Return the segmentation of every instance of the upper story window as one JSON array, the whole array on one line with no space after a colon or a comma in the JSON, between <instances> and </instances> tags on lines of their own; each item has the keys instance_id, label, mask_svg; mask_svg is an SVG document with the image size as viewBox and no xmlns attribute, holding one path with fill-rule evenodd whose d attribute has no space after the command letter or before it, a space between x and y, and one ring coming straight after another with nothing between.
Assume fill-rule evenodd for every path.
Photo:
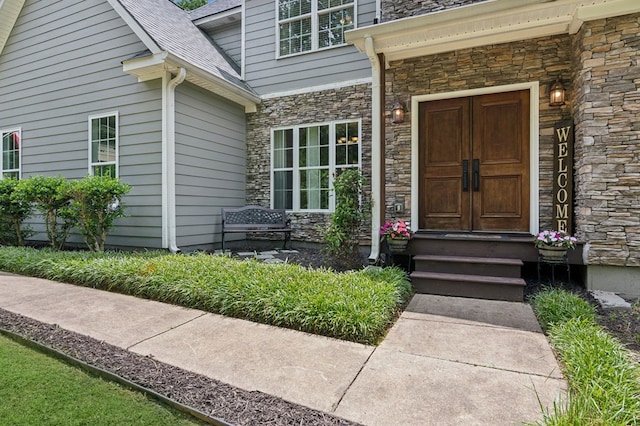
<instances>
[{"instance_id":1,"label":"upper story window","mask_svg":"<svg viewBox=\"0 0 640 426\"><path fill-rule=\"evenodd\" d=\"M21 129L8 129L6 130L1 130L0 133L2 140L2 165L1 170L2 174L2 178L7 178L20 179L21 171Z\"/></svg>"},{"instance_id":2,"label":"upper story window","mask_svg":"<svg viewBox=\"0 0 640 426\"><path fill-rule=\"evenodd\" d=\"M89 116L89 173L93 175L118 177L117 163L118 159L118 113L109 113L109 114Z\"/></svg>"},{"instance_id":3,"label":"upper story window","mask_svg":"<svg viewBox=\"0 0 640 426\"><path fill-rule=\"evenodd\" d=\"M306 52L345 44L344 32L355 27L355 0L278 0L278 48L279 56L283 56Z\"/></svg>"},{"instance_id":4,"label":"upper story window","mask_svg":"<svg viewBox=\"0 0 640 426\"><path fill-rule=\"evenodd\" d=\"M331 211L334 207L330 196L334 175L348 168L360 168L360 121L346 121L315 125L299 126L274 130L272 134L272 173L271 180L273 208L301 211Z\"/></svg>"}]
</instances>

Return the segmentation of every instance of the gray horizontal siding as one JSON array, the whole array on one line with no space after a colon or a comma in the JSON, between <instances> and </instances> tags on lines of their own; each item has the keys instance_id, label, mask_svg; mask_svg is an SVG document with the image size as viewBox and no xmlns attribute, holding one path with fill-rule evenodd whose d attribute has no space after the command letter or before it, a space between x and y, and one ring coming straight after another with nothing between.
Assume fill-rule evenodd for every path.
<instances>
[{"instance_id":1,"label":"gray horizontal siding","mask_svg":"<svg viewBox=\"0 0 640 426\"><path fill-rule=\"evenodd\" d=\"M185 83L177 87L176 94L176 191L177 229L178 243L180 247L210 246L215 242L220 241L220 209L224 207L237 207L245 204L245 189L246 185L245 164L246 151L245 144L245 114L243 109L215 95L204 91L189 83Z\"/></svg>"},{"instance_id":2,"label":"gray horizontal siding","mask_svg":"<svg viewBox=\"0 0 640 426\"><path fill-rule=\"evenodd\" d=\"M0 127L22 127L22 165L23 179L33 175L60 175L70 178L81 178L88 174L88 116L117 111L119 118L120 147L119 170L121 180L134 188L124 200L129 217L117 220L107 243L120 246L161 247L161 81L138 83L136 78L123 73L121 62L147 49L105 0L72 1L68 0L54 2L27 0L0 58ZM76 234L71 241L82 242Z\"/></svg>"},{"instance_id":3,"label":"gray horizontal siding","mask_svg":"<svg viewBox=\"0 0 640 426\"><path fill-rule=\"evenodd\" d=\"M271 0L254 0L246 4L246 35L245 76L248 83L260 94L268 94L305 88L311 86L323 85L364 78L371 76L369 59L350 45L314 52L276 59L276 29L275 2ZM375 0L360 0L358 4L358 26L369 26L375 17Z\"/></svg>"},{"instance_id":4,"label":"gray horizontal siding","mask_svg":"<svg viewBox=\"0 0 640 426\"><path fill-rule=\"evenodd\" d=\"M241 65L241 52L242 48L241 33L241 24L239 21L235 23L226 25L206 31L207 33L216 44L239 66Z\"/></svg>"}]
</instances>

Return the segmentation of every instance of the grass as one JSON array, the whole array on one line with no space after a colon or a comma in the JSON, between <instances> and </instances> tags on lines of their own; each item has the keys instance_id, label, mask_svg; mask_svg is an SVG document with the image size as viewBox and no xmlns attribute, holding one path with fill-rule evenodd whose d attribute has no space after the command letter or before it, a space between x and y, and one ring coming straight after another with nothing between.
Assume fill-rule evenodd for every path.
<instances>
[{"instance_id":1,"label":"grass","mask_svg":"<svg viewBox=\"0 0 640 426\"><path fill-rule=\"evenodd\" d=\"M202 423L168 407L150 400L140 393L134 392L117 385L89 375L60 361L48 357L36 351L25 347L1 335L0 337L0 424L13 425L57 424L72 425L194 425Z\"/></svg>"},{"instance_id":2,"label":"grass","mask_svg":"<svg viewBox=\"0 0 640 426\"><path fill-rule=\"evenodd\" d=\"M239 260L224 256L214 256L201 253L190 255L173 255L161 252L126 253L120 252L99 254L87 252L60 252L28 248L0 247L0 270L119 292L254 321L367 344L375 344L380 341L410 297L412 290L404 272L396 268L376 269L344 273L338 273L328 270L314 270L291 264L267 264L253 260Z\"/></svg>"},{"instance_id":3,"label":"grass","mask_svg":"<svg viewBox=\"0 0 640 426\"><path fill-rule=\"evenodd\" d=\"M553 412L546 412L542 424L558 426L579 425L634 425L640 423L640 368L632 359L622 344L604 330L597 324L594 310L587 302L572 294L561 290L545 290L534 297L532 304L541 323L547 332L563 366L563 370L569 384L569 391L565 401L555 406Z\"/></svg>"}]
</instances>

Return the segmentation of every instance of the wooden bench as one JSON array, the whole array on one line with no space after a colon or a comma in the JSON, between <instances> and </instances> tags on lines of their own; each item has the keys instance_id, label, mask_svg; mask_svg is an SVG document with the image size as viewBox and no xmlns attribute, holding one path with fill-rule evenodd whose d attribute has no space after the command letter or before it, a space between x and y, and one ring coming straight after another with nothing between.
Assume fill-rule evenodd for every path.
<instances>
[{"instance_id":1,"label":"wooden bench","mask_svg":"<svg viewBox=\"0 0 640 426\"><path fill-rule=\"evenodd\" d=\"M286 217L286 211L283 209L270 209L258 206L246 206L241 208L229 209L222 208L222 250L224 250L225 240L225 234L230 233L280 232L285 234L284 246L285 250L290 242L290 237L291 233L290 222Z\"/></svg>"}]
</instances>

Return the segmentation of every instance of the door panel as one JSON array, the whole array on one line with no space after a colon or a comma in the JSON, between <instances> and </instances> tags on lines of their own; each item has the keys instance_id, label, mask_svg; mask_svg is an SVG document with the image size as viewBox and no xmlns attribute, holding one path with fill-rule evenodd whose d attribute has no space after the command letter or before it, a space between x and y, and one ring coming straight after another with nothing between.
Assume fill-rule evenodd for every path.
<instances>
[{"instance_id":1,"label":"door panel","mask_svg":"<svg viewBox=\"0 0 640 426\"><path fill-rule=\"evenodd\" d=\"M420 147L420 165L421 187L419 204L420 208L420 229L466 229L470 227L470 190L463 191L463 160L468 158L470 153L470 134L469 130L470 106L467 99L451 99L420 104Z\"/></svg>"},{"instance_id":2,"label":"door panel","mask_svg":"<svg viewBox=\"0 0 640 426\"><path fill-rule=\"evenodd\" d=\"M529 91L520 91L420 103L420 201L420 228L438 230L527 231L529 224ZM468 173L464 173L463 166L466 162Z\"/></svg>"},{"instance_id":3,"label":"door panel","mask_svg":"<svg viewBox=\"0 0 640 426\"><path fill-rule=\"evenodd\" d=\"M482 231L528 231L529 224L529 91L520 91L485 95L472 98L473 111L472 120L473 133L472 156L480 160L480 190L473 193L472 229Z\"/></svg>"}]
</instances>

